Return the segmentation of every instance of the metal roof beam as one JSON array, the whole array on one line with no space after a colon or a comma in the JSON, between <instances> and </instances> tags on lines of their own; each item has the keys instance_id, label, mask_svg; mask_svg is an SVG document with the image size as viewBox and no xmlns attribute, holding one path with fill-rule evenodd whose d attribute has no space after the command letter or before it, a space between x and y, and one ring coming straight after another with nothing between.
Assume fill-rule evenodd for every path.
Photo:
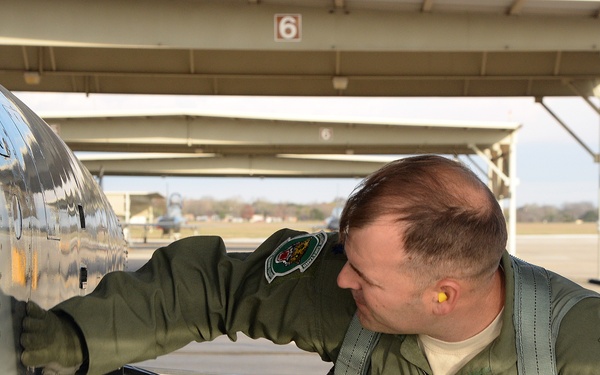
<instances>
[{"instance_id":1,"label":"metal roof beam","mask_svg":"<svg viewBox=\"0 0 600 375\"><path fill-rule=\"evenodd\" d=\"M345 51L500 51L513 50L546 51L551 50L574 51L591 51L597 48L598 23L594 18L529 15L516 18L490 13L433 13L354 9L351 13L339 12L330 13L327 8L264 4L250 8L231 2L180 1L179 6L169 1L145 0L146 6L140 7L137 3L112 0L104 0L99 8L96 3L67 0L44 1L36 0L24 0L4 3L0 18L1 29L0 44L11 45L145 49L217 50L298 51L329 51L339 49ZM282 12L303 14L302 43L279 43L274 38L274 14ZM522 7L523 1L516 0L511 8L513 12ZM427 11L434 3L426 0L421 6ZM72 33L73 25L79 25L77 33Z\"/></svg>"},{"instance_id":2,"label":"metal roof beam","mask_svg":"<svg viewBox=\"0 0 600 375\"><path fill-rule=\"evenodd\" d=\"M595 153L567 124L555 113L544 103L543 98L536 97L536 102L540 103L545 110L570 134L575 141L581 145L584 149L586 151L591 155L595 163L600 163L600 154Z\"/></svg>"},{"instance_id":3,"label":"metal roof beam","mask_svg":"<svg viewBox=\"0 0 600 375\"><path fill-rule=\"evenodd\" d=\"M184 153L195 152L225 154L274 154L281 153L324 154L338 153L345 154L399 154L407 152L420 152L470 153L468 144L476 144L485 148L502 141L520 126L515 123L475 123L459 122L453 123L384 121L352 119L338 119L334 121L305 120L213 117L197 115L175 115L153 116L140 116L69 118L44 118L47 122L55 127L61 137L74 151L96 151L100 150L150 152L175 152Z\"/></svg>"},{"instance_id":4,"label":"metal roof beam","mask_svg":"<svg viewBox=\"0 0 600 375\"><path fill-rule=\"evenodd\" d=\"M356 178L363 177L386 164L386 161L337 160L307 159L273 156L260 156L238 155L239 156L216 157L205 158L151 159L141 157L137 159L105 160L93 160L82 158L82 163L93 174L97 174L101 169L105 175L184 176L215 176L244 177L317 177Z\"/></svg>"}]
</instances>

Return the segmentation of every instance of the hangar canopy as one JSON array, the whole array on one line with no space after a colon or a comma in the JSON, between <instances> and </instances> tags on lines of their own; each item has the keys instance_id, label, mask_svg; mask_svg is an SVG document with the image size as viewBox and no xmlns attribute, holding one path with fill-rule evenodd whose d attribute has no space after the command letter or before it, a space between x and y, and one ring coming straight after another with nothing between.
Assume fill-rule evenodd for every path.
<instances>
[{"instance_id":1,"label":"hangar canopy","mask_svg":"<svg viewBox=\"0 0 600 375\"><path fill-rule=\"evenodd\" d=\"M600 75L599 1L541 0L209 0L146 0L142 2L57 0L24 0L5 4L0 15L0 83L12 90L99 93L134 93L218 95L362 96L589 96L596 94ZM403 144L397 133L412 134L415 128L408 124L380 124L367 131L361 126L330 125L306 125L319 149L290 128L288 135L298 136L298 145L284 143L281 137L268 139L267 143L240 143L233 133L230 143L193 134L182 136L180 131L159 145L145 139L128 141L131 151L151 145L156 150L180 155L169 171L176 174L197 173L207 156L212 162L200 172L218 174L284 175L295 169L300 175L325 174L326 167L316 171L322 160L351 157L358 168L358 155L369 154L377 145L365 141L373 136L395 140L395 145L383 142L379 146L382 154L429 152L478 153L490 160L490 175L513 175L501 173L515 165L502 147L461 142L445 152L437 127L428 128L428 136L439 141ZM112 150L123 149L127 142L108 136L106 146ZM361 170L329 163L329 174L343 168L362 176ZM72 138L74 149L91 143L84 138ZM503 197L503 187L512 184L505 179L493 191ZM164 169L164 159L154 161L154 170ZM188 151L194 152L194 166L188 166ZM274 125L267 130L278 136L283 132ZM104 173L117 170L104 161ZM356 142L361 131L366 135L364 144ZM238 129L246 138L258 134ZM471 132L464 129L454 132L462 137ZM184 139L189 151L177 147ZM309 164L306 154L328 156L314 156ZM183 114L185 121L195 117ZM132 172L134 167L119 167ZM138 132L133 139L147 132Z\"/></svg>"},{"instance_id":2,"label":"hangar canopy","mask_svg":"<svg viewBox=\"0 0 600 375\"><path fill-rule=\"evenodd\" d=\"M508 172L508 157L514 146L514 132L521 126L516 123L454 122L351 118L268 117L219 115L207 113L163 113L157 114L130 114L91 116L44 116L45 120L53 127L73 151L110 151L130 154L96 156L82 155L81 158L92 173L108 175L264 176L295 177L355 177L364 176L398 155L432 153L453 155L474 154L487 155L499 169Z\"/></svg>"},{"instance_id":3,"label":"hangar canopy","mask_svg":"<svg viewBox=\"0 0 600 375\"><path fill-rule=\"evenodd\" d=\"M154 0L136 1L22 0L4 3L0 16L0 83L11 90L101 93L147 93L213 95L368 96L547 96L592 95L600 77L599 1L543 0L343 0Z\"/></svg>"},{"instance_id":4,"label":"hangar canopy","mask_svg":"<svg viewBox=\"0 0 600 375\"><path fill-rule=\"evenodd\" d=\"M81 155L80 159L94 175L148 175L290 177L363 177L400 155L430 153L453 155L479 155L488 167L486 171L481 171L488 179L489 185L498 199L509 199L509 227L514 228L516 216L515 149L517 123L489 123L392 120L388 119L334 118L230 116L205 113L186 113L137 114L104 114L100 116L44 116L45 120L56 130L69 147L75 151L112 151L120 154L96 155Z\"/></svg>"}]
</instances>

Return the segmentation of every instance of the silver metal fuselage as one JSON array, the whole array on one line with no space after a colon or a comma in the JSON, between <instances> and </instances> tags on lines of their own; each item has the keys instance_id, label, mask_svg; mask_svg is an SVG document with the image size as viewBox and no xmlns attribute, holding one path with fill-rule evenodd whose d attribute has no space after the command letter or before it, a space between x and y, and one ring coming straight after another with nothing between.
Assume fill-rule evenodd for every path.
<instances>
[{"instance_id":1,"label":"silver metal fuselage","mask_svg":"<svg viewBox=\"0 0 600 375\"><path fill-rule=\"evenodd\" d=\"M7 90L0 86L0 226L0 374L25 373L18 360L19 347L18 339L23 311L21 302L31 300L48 309L69 297L91 293L105 273L124 269L127 255L126 243L118 220L96 181L48 125Z\"/></svg>"}]
</instances>

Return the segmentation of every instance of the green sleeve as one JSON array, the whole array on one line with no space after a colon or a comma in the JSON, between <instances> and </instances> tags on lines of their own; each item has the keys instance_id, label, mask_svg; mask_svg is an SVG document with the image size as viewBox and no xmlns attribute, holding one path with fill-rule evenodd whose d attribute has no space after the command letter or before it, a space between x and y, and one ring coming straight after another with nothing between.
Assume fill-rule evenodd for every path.
<instances>
[{"instance_id":1,"label":"green sleeve","mask_svg":"<svg viewBox=\"0 0 600 375\"><path fill-rule=\"evenodd\" d=\"M555 348L556 350L557 365L558 373L562 375L595 375L599 373L600 369L600 298L586 298L572 307L562 320Z\"/></svg>"},{"instance_id":2,"label":"green sleeve","mask_svg":"<svg viewBox=\"0 0 600 375\"><path fill-rule=\"evenodd\" d=\"M205 236L187 238L155 251L151 260L136 272L114 272L107 275L89 296L72 298L60 304L54 309L69 315L80 329L85 339L89 355L89 373L103 373L126 364L153 358L173 351L193 341L208 341L225 334L235 341L237 331L254 338L264 337L280 345L294 341L300 349L317 352L325 361L334 361L355 308L350 292L337 288L336 277L345 261L345 256L335 249L337 235L328 235L327 243L314 263L303 272L297 270L285 276L278 276L269 284L265 277L265 260L283 241L303 233L282 229L268 239L244 260L236 259L227 255L224 244L219 237Z\"/></svg>"}]
</instances>

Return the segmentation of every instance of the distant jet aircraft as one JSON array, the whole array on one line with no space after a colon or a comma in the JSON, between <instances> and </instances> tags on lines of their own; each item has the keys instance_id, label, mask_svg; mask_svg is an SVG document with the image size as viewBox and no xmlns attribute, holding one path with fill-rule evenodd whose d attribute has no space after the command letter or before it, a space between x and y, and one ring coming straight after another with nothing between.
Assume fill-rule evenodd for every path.
<instances>
[{"instance_id":1,"label":"distant jet aircraft","mask_svg":"<svg viewBox=\"0 0 600 375\"><path fill-rule=\"evenodd\" d=\"M198 229L198 225L187 225L187 220L183 215L183 199L180 193L172 193L167 200L167 211L165 215L158 218L156 222L150 223L137 223L127 222L123 223L123 227L127 228L131 228L135 227L144 229L142 235L144 243L147 243L150 229L155 228L162 230L162 236L172 236L175 240L180 238L182 228L194 229L194 234L196 234Z\"/></svg>"},{"instance_id":2,"label":"distant jet aircraft","mask_svg":"<svg viewBox=\"0 0 600 375\"><path fill-rule=\"evenodd\" d=\"M165 216L159 217L156 226L163 230L163 235L169 235L173 231L177 235L179 234L182 227L188 227L185 226L186 220L182 213L183 204L183 200L182 196L178 193L173 193L168 197L167 208L167 212Z\"/></svg>"},{"instance_id":3,"label":"distant jet aircraft","mask_svg":"<svg viewBox=\"0 0 600 375\"><path fill-rule=\"evenodd\" d=\"M338 231L339 229L341 214L343 210L344 206L343 204L336 206L332 211L330 216L325 219L325 226L327 230L334 231Z\"/></svg>"},{"instance_id":4,"label":"distant jet aircraft","mask_svg":"<svg viewBox=\"0 0 600 375\"><path fill-rule=\"evenodd\" d=\"M6 89L0 85L0 337L0 374L7 375L39 373L22 367L19 360L19 334L23 313L23 301L32 300L46 309L70 297L90 293L107 272L124 269L127 258L127 250L121 227L108 201L91 175L50 127ZM125 374L139 373L135 368L127 368L119 372Z\"/></svg>"}]
</instances>

